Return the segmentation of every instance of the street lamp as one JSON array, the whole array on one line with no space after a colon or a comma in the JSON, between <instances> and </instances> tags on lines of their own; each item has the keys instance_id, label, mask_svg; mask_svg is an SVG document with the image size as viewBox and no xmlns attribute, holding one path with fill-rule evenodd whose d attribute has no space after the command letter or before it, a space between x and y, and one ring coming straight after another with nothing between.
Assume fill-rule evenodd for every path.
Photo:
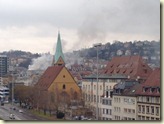
<instances>
[{"instance_id":1,"label":"street lamp","mask_svg":"<svg viewBox=\"0 0 164 124\"><path fill-rule=\"evenodd\" d=\"M96 49L97 47L97 81L96 88L97 86L96 95L96 118L98 121L98 113L99 115L98 110L98 49L102 44L101 43L98 43L93 45Z\"/></svg>"}]
</instances>

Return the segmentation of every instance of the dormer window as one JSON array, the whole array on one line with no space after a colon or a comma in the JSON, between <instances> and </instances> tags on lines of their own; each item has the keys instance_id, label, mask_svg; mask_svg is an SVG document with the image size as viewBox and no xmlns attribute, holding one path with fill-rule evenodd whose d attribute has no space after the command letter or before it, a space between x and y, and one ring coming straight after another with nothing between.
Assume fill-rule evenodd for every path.
<instances>
[{"instance_id":1,"label":"dormer window","mask_svg":"<svg viewBox=\"0 0 164 124\"><path fill-rule=\"evenodd\" d=\"M147 73L147 69L144 69L144 72Z\"/></svg>"},{"instance_id":2,"label":"dormer window","mask_svg":"<svg viewBox=\"0 0 164 124\"><path fill-rule=\"evenodd\" d=\"M118 74L120 70L117 70L117 72Z\"/></svg>"},{"instance_id":3,"label":"dormer window","mask_svg":"<svg viewBox=\"0 0 164 124\"><path fill-rule=\"evenodd\" d=\"M134 71L132 70L129 72L132 73Z\"/></svg>"},{"instance_id":4,"label":"dormer window","mask_svg":"<svg viewBox=\"0 0 164 124\"><path fill-rule=\"evenodd\" d=\"M160 88L158 86L157 91L157 93L160 93Z\"/></svg>"},{"instance_id":5,"label":"dormer window","mask_svg":"<svg viewBox=\"0 0 164 124\"><path fill-rule=\"evenodd\" d=\"M156 88L150 88L150 92L153 93L155 89Z\"/></svg>"}]
</instances>

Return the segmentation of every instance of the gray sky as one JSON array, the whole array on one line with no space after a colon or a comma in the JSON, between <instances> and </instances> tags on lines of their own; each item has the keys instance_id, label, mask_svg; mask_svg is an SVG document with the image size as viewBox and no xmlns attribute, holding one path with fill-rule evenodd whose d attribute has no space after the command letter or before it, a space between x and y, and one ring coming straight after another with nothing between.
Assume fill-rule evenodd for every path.
<instances>
[{"instance_id":1,"label":"gray sky","mask_svg":"<svg viewBox=\"0 0 164 124\"><path fill-rule=\"evenodd\" d=\"M0 51L16 50L20 50L29 51L35 53L37 52L42 53L49 52L53 53L56 43L58 30L60 30L64 52L76 50L83 48L92 46L92 44L100 42L104 43L108 42L112 42L114 40L126 41L143 40L160 40L160 0L0 0Z\"/></svg>"}]
</instances>

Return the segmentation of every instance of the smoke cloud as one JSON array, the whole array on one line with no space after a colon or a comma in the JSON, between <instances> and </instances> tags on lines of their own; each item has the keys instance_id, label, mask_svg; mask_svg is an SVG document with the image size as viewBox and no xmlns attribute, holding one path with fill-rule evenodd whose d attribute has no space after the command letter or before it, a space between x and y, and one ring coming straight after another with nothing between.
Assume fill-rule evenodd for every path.
<instances>
[{"instance_id":1,"label":"smoke cloud","mask_svg":"<svg viewBox=\"0 0 164 124\"><path fill-rule=\"evenodd\" d=\"M78 52L75 52L71 53L66 53L65 56L66 67L68 68L72 67L70 66L76 63L79 64L82 64L83 60L83 58L81 58L78 54Z\"/></svg>"},{"instance_id":2,"label":"smoke cloud","mask_svg":"<svg viewBox=\"0 0 164 124\"><path fill-rule=\"evenodd\" d=\"M44 54L40 57L36 58L38 59L33 59L32 62L31 66L30 64L28 70L46 70L47 68L48 67L52 65L53 56L52 55L48 53L49 54Z\"/></svg>"}]
</instances>

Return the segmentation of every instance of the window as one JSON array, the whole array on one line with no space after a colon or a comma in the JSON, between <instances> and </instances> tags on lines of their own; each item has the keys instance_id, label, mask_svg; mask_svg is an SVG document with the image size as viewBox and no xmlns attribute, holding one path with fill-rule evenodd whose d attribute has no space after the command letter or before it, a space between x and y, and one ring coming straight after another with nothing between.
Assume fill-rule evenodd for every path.
<instances>
[{"instance_id":1,"label":"window","mask_svg":"<svg viewBox=\"0 0 164 124\"><path fill-rule=\"evenodd\" d=\"M108 100L108 105L111 105L111 100Z\"/></svg>"},{"instance_id":2,"label":"window","mask_svg":"<svg viewBox=\"0 0 164 124\"><path fill-rule=\"evenodd\" d=\"M105 104L105 99L103 99L102 102L102 104Z\"/></svg>"},{"instance_id":3,"label":"window","mask_svg":"<svg viewBox=\"0 0 164 124\"><path fill-rule=\"evenodd\" d=\"M96 102L96 95L94 95L94 102Z\"/></svg>"},{"instance_id":4,"label":"window","mask_svg":"<svg viewBox=\"0 0 164 124\"><path fill-rule=\"evenodd\" d=\"M65 83L63 86L63 89L66 89Z\"/></svg>"},{"instance_id":5,"label":"window","mask_svg":"<svg viewBox=\"0 0 164 124\"><path fill-rule=\"evenodd\" d=\"M157 91L159 94L160 92L160 88L158 86Z\"/></svg>"},{"instance_id":6,"label":"window","mask_svg":"<svg viewBox=\"0 0 164 124\"><path fill-rule=\"evenodd\" d=\"M83 85L83 89L85 89L85 85Z\"/></svg>"},{"instance_id":7,"label":"window","mask_svg":"<svg viewBox=\"0 0 164 124\"><path fill-rule=\"evenodd\" d=\"M124 117L124 120L127 120L127 117Z\"/></svg>"},{"instance_id":8,"label":"window","mask_svg":"<svg viewBox=\"0 0 164 124\"><path fill-rule=\"evenodd\" d=\"M138 120L141 120L141 116L138 116Z\"/></svg>"},{"instance_id":9,"label":"window","mask_svg":"<svg viewBox=\"0 0 164 124\"><path fill-rule=\"evenodd\" d=\"M127 108L124 108L124 112L127 113Z\"/></svg>"},{"instance_id":10,"label":"window","mask_svg":"<svg viewBox=\"0 0 164 124\"><path fill-rule=\"evenodd\" d=\"M131 113L131 109L128 109L128 113Z\"/></svg>"},{"instance_id":11,"label":"window","mask_svg":"<svg viewBox=\"0 0 164 124\"><path fill-rule=\"evenodd\" d=\"M156 103L159 103L159 97L156 97Z\"/></svg>"},{"instance_id":12,"label":"window","mask_svg":"<svg viewBox=\"0 0 164 124\"><path fill-rule=\"evenodd\" d=\"M142 113L145 113L145 106L142 106Z\"/></svg>"},{"instance_id":13,"label":"window","mask_svg":"<svg viewBox=\"0 0 164 124\"><path fill-rule=\"evenodd\" d=\"M141 95L139 98L140 103L141 102L143 101L143 97Z\"/></svg>"},{"instance_id":14,"label":"window","mask_svg":"<svg viewBox=\"0 0 164 124\"><path fill-rule=\"evenodd\" d=\"M154 107L152 105L151 109L151 113L153 116L154 112Z\"/></svg>"},{"instance_id":15,"label":"window","mask_svg":"<svg viewBox=\"0 0 164 124\"><path fill-rule=\"evenodd\" d=\"M91 102L93 102L93 95L91 95Z\"/></svg>"},{"instance_id":16,"label":"window","mask_svg":"<svg viewBox=\"0 0 164 124\"><path fill-rule=\"evenodd\" d=\"M144 69L144 72L147 73L147 69Z\"/></svg>"},{"instance_id":17,"label":"window","mask_svg":"<svg viewBox=\"0 0 164 124\"><path fill-rule=\"evenodd\" d=\"M65 78L65 75L63 75L63 78Z\"/></svg>"},{"instance_id":18,"label":"window","mask_svg":"<svg viewBox=\"0 0 164 124\"><path fill-rule=\"evenodd\" d=\"M102 90L102 86L100 86L100 90Z\"/></svg>"},{"instance_id":19,"label":"window","mask_svg":"<svg viewBox=\"0 0 164 124\"><path fill-rule=\"evenodd\" d=\"M145 116L142 116L142 120L145 120Z\"/></svg>"},{"instance_id":20,"label":"window","mask_svg":"<svg viewBox=\"0 0 164 124\"><path fill-rule=\"evenodd\" d=\"M96 90L96 85L94 85L94 90Z\"/></svg>"},{"instance_id":21,"label":"window","mask_svg":"<svg viewBox=\"0 0 164 124\"><path fill-rule=\"evenodd\" d=\"M149 114L149 106L146 106L146 113Z\"/></svg>"},{"instance_id":22,"label":"window","mask_svg":"<svg viewBox=\"0 0 164 124\"><path fill-rule=\"evenodd\" d=\"M112 115L112 111L113 110L109 109L109 114Z\"/></svg>"},{"instance_id":23,"label":"window","mask_svg":"<svg viewBox=\"0 0 164 124\"><path fill-rule=\"evenodd\" d=\"M103 115L105 112L103 107L103 109Z\"/></svg>"},{"instance_id":24,"label":"window","mask_svg":"<svg viewBox=\"0 0 164 124\"><path fill-rule=\"evenodd\" d=\"M106 90L108 90L108 86L106 86Z\"/></svg>"},{"instance_id":25,"label":"window","mask_svg":"<svg viewBox=\"0 0 164 124\"><path fill-rule=\"evenodd\" d=\"M150 101L148 96L147 98L146 96L146 101L149 102Z\"/></svg>"},{"instance_id":26,"label":"window","mask_svg":"<svg viewBox=\"0 0 164 124\"><path fill-rule=\"evenodd\" d=\"M146 120L149 120L149 117L146 117Z\"/></svg>"},{"instance_id":27,"label":"window","mask_svg":"<svg viewBox=\"0 0 164 124\"><path fill-rule=\"evenodd\" d=\"M156 114L158 117L159 113L159 107L156 107Z\"/></svg>"},{"instance_id":28,"label":"window","mask_svg":"<svg viewBox=\"0 0 164 124\"><path fill-rule=\"evenodd\" d=\"M106 109L106 114L108 114L108 109Z\"/></svg>"}]
</instances>

